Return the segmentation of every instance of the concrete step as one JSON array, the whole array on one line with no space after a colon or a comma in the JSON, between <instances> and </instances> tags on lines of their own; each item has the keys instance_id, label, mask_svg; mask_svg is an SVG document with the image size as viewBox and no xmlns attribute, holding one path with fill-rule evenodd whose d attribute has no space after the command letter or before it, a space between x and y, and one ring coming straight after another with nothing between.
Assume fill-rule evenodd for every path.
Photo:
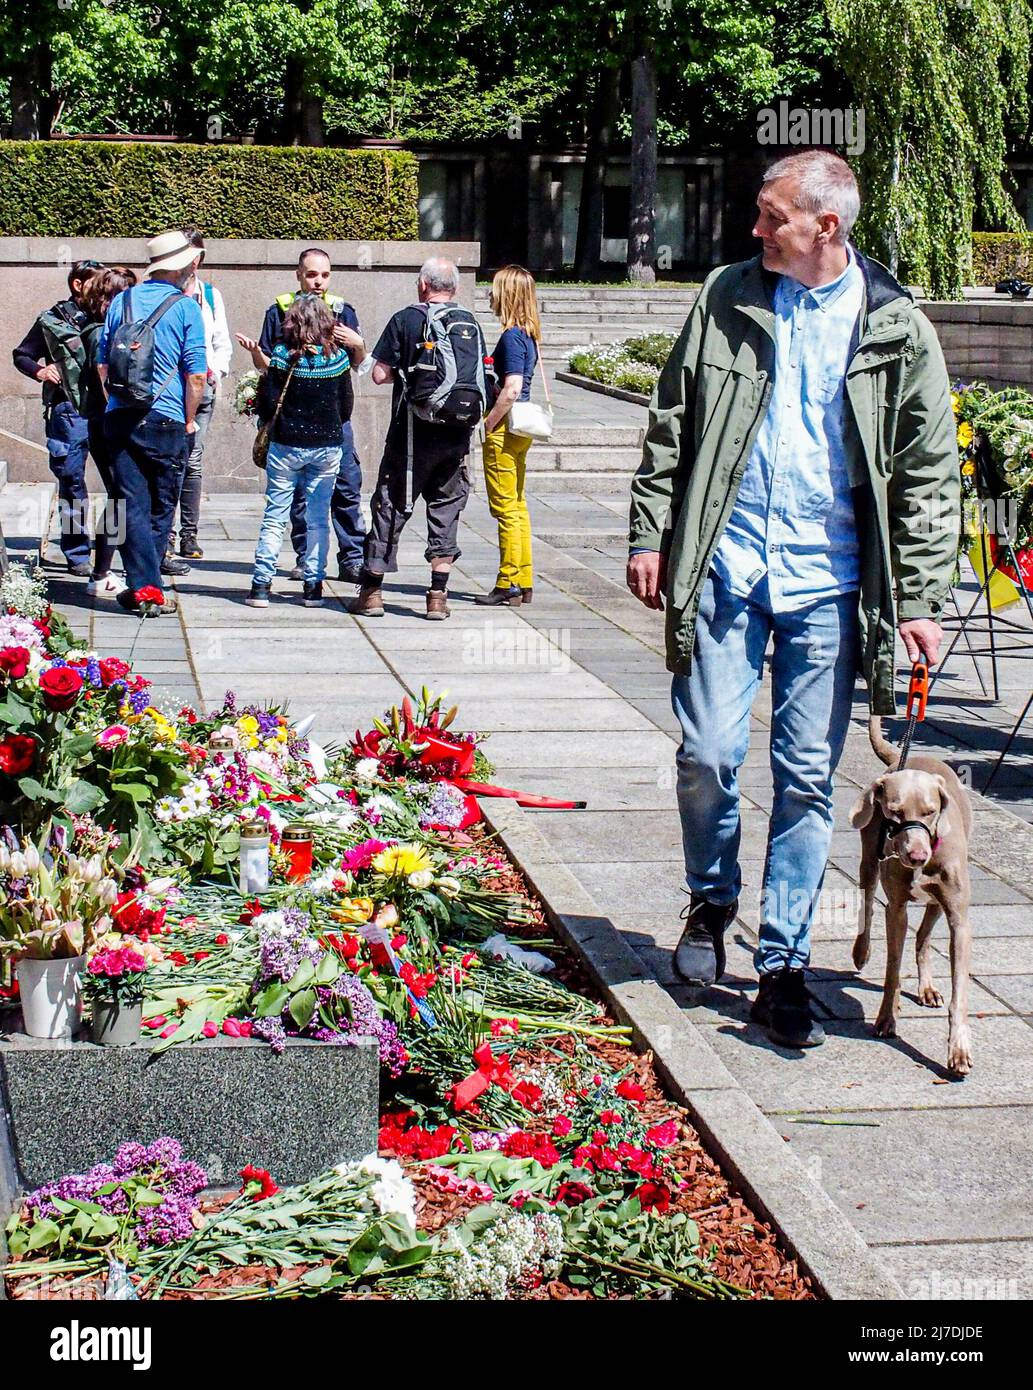
<instances>
[{"instance_id":1,"label":"concrete step","mask_svg":"<svg viewBox=\"0 0 1033 1390\"><path fill-rule=\"evenodd\" d=\"M532 499L534 495L601 493L612 495L624 495L628 493L631 473L587 470L579 472L568 471L538 472L529 471L526 476L528 494Z\"/></svg>"},{"instance_id":2,"label":"concrete step","mask_svg":"<svg viewBox=\"0 0 1033 1390\"><path fill-rule=\"evenodd\" d=\"M0 459L0 491L7 485L9 475L9 465L6 459Z\"/></svg>"},{"instance_id":3,"label":"concrete step","mask_svg":"<svg viewBox=\"0 0 1033 1390\"><path fill-rule=\"evenodd\" d=\"M633 473L641 461L642 454L641 447L629 447L609 448L555 445L551 442L535 444L529 457L528 474L558 471L574 473L591 472L614 472Z\"/></svg>"},{"instance_id":4,"label":"concrete step","mask_svg":"<svg viewBox=\"0 0 1033 1390\"><path fill-rule=\"evenodd\" d=\"M540 283L537 288L539 303L585 304L589 303L623 305L692 305L698 294L698 286L693 286L656 290L611 286L589 286L569 287ZM488 307L490 290L488 286L477 285L475 296L476 308Z\"/></svg>"},{"instance_id":5,"label":"concrete step","mask_svg":"<svg viewBox=\"0 0 1033 1390\"><path fill-rule=\"evenodd\" d=\"M644 437L646 415L642 414L643 422L642 426L581 425L565 422L566 412L562 404L556 404L556 427L548 444L553 447L640 448Z\"/></svg>"}]
</instances>

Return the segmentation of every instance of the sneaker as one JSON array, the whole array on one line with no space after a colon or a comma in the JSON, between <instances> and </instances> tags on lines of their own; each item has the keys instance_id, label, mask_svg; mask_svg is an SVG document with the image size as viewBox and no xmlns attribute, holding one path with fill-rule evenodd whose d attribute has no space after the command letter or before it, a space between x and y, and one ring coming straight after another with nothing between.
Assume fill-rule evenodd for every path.
<instances>
[{"instance_id":1,"label":"sneaker","mask_svg":"<svg viewBox=\"0 0 1033 1390\"><path fill-rule=\"evenodd\" d=\"M340 582L358 585L361 581L361 567L340 567L338 574L338 578Z\"/></svg>"},{"instance_id":2,"label":"sneaker","mask_svg":"<svg viewBox=\"0 0 1033 1390\"><path fill-rule=\"evenodd\" d=\"M289 572L288 577L289 580L295 582L303 582L304 577L302 564L298 564Z\"/></svg>"},{"instance_id":3,"label":"sneaker","mask_svg":"<svg viewBox=\"0 0 1033 1390\"><path fill-rule=\"evenodd\" d=\"M803 969L785 968L777 971L765 973L760 976L758 994L750 1013L751 1020L766 1030L771 1041L784 1047L799 1048L819 1046L825 1041L825 1031L814 1015L811 999L807 992Z\"/></svg>"},{"instance_id":4,"label":"sneaker","mask_svg":"<svg viewBox=\"0 0 1033 1390\"><path fill-rule=\"evenodd\" d=\"M362 586L357 597L348 602L346 609L351 615L370 618L383 617L385 612L383 603L381 586Z\"/></svg>"},{"instance_id":5,"label":"sneaker","mask_svg":"<svg viewBox=\"0 0 1033 1390\"><path fill-rule=\"evenodd\" d=\"M323 604L322 581L305 582L303 592L303 605L307 607L319 607Z\"/></svg>"},{"instance_id":6,"label":"sneaker","mask_svg":"<svg viewBox=\"0 0 1033 1390\"><path fill-rule=\"evenodd\" d=\"M674 968L686 982L699 985L712 985L720 979L725 969L724 933L737 914L738 901L723 905L712 904L697 894L692 894L689 904L682 914L686 924L674 953Z\"/></svg>"},{"instance_id":7,"label":"sneaker","mask_svg":"<svg viewBox=\"0 0 1033 1390\"><path fill-rule=\"evenodd\" d=\"M149 604L144 608L136 602L133 592L129 589L125 589L115 595L115 601L125 611L138 616L156 617L173 614L178 611L178 603L175 596L169 591L164 591L164 600L161 605Z\"/></svg>"},{"instance_id":8,"label":"sneaker","mask_svg":"<svg viewBox=\"0 0 1033 1390\"><path fill-rule=\"evenodd\" d=\"M476 595L474 599L475 604L483 606L520 606L523 601L522 590L516 586L508 588L494 588L486 594Z\"/></svg>"},{"instance_id":9,"label":"sneaker","mask_svg":"<svg viewBox=\"0 0 1033 1390\"><path fill-rule=\"evenodd\" d=\"M428 620L438 621L446 619L451 615L447 600L447 592L430 589L426 593L426 616Z\"/></svg>"},{"instance_id":10,"label":"sneaker","mask_svg":"<svg viewBox=\"0 0 1033 1390\"><path fill-rule=\"evenodd\" d=\"M113 597L122 590L118 580L113 575L109 574L98 578L91 578L87 585L86 592L89 597Z\"/></svg>"},{"instance_id":11,"label":"sneaker","mask_svg":"<svg viewBox=\"0 0 1033 1390\"><path fill-rule=\"evenodd\" d=\"M72 576L78 578L90 578L92 574L92 565L87 561L80 562L68 565L68 573Z\"/></svg>"},{"instance_id":12,"label":"sneaker","mask_svg":"<svg viewBox=\"0 0 1033 1390\"><path fill-rule=\"evenodd\" d=\"M203 550L200 546L195 538L181 538L179 550L179 554L183 559L192 560L202 559L204 554Z\"/></svg>"},{"instance_id":13,"label":"sneaker","mask_svg":"<svg viewBox=\"0 0 1033 1390\"><path fill-rule=\"evenodd\" d=\"M160 571L163 575L170 576L183 576L189 573L191 568L185 561L178 559L174 556L166 555L162 561L160 567Z\"/></svg>"},{"instance_id":14,"label":"sneaker","mask_svg":"<svg viewBox=\"0 0 1033 1390\"><path fill-rule=\"evenodd\" d=\"M271 584L252 583L249 594L245 599L245 605L256 608L266 608L269 604L271 593Z\"/></svg>"}]
</instances>

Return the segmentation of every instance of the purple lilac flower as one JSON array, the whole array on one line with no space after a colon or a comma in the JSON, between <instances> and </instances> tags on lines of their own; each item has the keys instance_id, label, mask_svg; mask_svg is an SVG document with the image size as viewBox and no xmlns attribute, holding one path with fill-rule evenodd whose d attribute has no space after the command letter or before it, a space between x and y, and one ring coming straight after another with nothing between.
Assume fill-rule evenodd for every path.
<instances>
[{"instance_id":1,"label":"purple lilac flower","mask_svg":"<svg viewBox=\"0 0 1033 1390\"><path fill-rule=\"evenodd\" d=\"M235 692L228 690L224 696L223 707L223 711L229 715L235 715L236 709L236 696Z\"/></svg>"},{"instance_id":2,"label":"purple lilac flower","mask_svg":"<svg viewBox=\"0 0 1033 1390\"><path fill-rule=\"evenodd\" d=\"M278 1018L267 1018L256 1020L253 1025L253 1035L257 1036L269 1043L273 1052L279 1054L284 1050L286 1043L286 1033L282 1021Z\"/></svg>"},{"instance_id":3,"label":"purple lilac flower","mask_svg":"<svg viewBox=\"0 0 1033 1390\"><path fill-rule=\"evenodd\" d=\"M442 824L453 828L460 824L465 813L465 804L462 793L445 782L435 783L427 808L420 820L421 826Z\"/></svg>"},{"instance_id":4,"label":"purple lilac flower","mask_svg":"<svg viewBox=\"0 0 1033 1390\"><path fill-rule=\"evenodd\" d=\"M113 1163L113 1170L116 1177L120 1178L130 1175L145 1164L147 1160L147 1147L137 1142L129 1141L122 1144L116 1152Z\"/></svg>"},{"instance_id":5,"label":"purple lilac flower","mask_svg":"<svg viewBox=\"0 0 1033 1390\"><path fill-rule=\"evenodd\" d=\"M165 1136L154 1141L147 1149L147 1161L165 1166L173 1166L179 1164L182 1154L182 1147L178 1140Z\"/></svg>"},{"instance_id":6,"label":"purple lilac flower","mask_svg":"<svg viewBox=\"0 0 1033 1390\"><path fill-rule=\"evenodd\" d=\"M289 755L296 760L301 760L305 758L309 751L309 742L307 738L294 738L288 740L287 747Z\"/></svg>"}]
</instances>

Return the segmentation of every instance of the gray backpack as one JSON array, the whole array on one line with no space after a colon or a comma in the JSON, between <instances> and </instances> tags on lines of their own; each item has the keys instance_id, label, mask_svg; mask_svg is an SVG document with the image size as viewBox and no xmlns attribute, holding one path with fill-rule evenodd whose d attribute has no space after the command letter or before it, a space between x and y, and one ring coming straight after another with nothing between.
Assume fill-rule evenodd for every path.
<instances>
[{"instance_id":1,"label":"gray backpack","mask_svg":"<svg viewBox=\"0 0 1033 1390\"><path fill-rule=\"evenodd\" d=\"M426 332L414 359L402 372L406 405L416 417L429 423L474 428L492 402L493 370L487 358L483 333L473 313L454 302L423 304L418 306L426 315Z\"/></svg>"},{"instance_id":2,"label":"gray backpack","mask_svg":"<svg viewBox=\"0 0 1033 1390\"><path fill-rule=\"evenodd\" d=\"M144 319L134 318L132 308L132 288L123 292L122 321L111 336L108 347L107 378L107 391L124 405L143 410L149 410L179 369L178 362L155 390L154 380L155 325L173 304L186 297L181 290L170 294Z\"/></svg>"}]
</instances>

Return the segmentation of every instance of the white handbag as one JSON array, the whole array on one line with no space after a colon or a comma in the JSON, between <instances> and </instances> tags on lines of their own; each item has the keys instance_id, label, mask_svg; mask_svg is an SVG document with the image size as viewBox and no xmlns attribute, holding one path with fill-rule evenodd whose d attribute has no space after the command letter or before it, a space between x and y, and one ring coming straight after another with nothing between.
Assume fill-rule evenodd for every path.
<instances>
[{"instance_id":1,"label":"white handbag","mask_svg":"<svg viewBox=\"0 0 1033 1390\"><path fill-rule=\"evenodd\" d=\"M551 402L547 380L539 348L538 360L546 402L545 406L533 401L518 401L513 404L506 420L506 426L511 434L537 441L548 441L552 436L554 425L553 408Z\"/></svg>"}]
</instances>

